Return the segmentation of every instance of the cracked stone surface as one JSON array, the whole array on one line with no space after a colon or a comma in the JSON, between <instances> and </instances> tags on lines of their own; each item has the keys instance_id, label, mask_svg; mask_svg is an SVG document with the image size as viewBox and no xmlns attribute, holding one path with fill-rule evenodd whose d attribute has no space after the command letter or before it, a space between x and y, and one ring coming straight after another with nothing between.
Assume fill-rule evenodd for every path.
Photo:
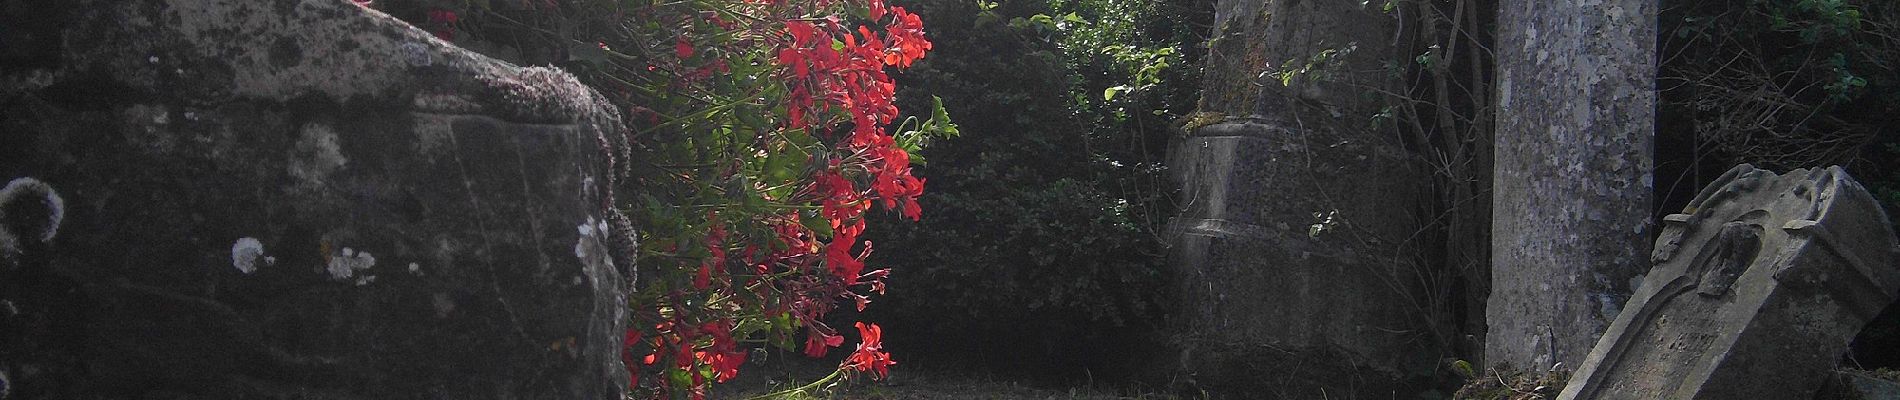
<instances>
[{"instance_id":1,"label":"cracked stone surface","mask_svg":"<svg viewBox=\"0 0 1900 400\"><path fill-rule=\"evenodd\" d=\"M561 70L517 67L460 49L392 18L341 0L187 0L61 1L21 0L0 9L0 182L38 182L61 200L58 205L34 196L8 196L5 210L54 223L6 224L0 235L0 331L0 371L13 398L508 399L618 399L627 380L619 356L627 281L605 249L613 160L623 157L618 116L598 95Z\"/></svg>"}]
</instances>

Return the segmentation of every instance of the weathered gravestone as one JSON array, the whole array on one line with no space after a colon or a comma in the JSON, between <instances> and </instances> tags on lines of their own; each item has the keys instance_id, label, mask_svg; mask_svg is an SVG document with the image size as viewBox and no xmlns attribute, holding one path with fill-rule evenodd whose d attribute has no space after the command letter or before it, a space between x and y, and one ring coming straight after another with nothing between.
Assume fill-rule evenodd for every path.
<instances>
[{"instance_id":1,"label":"weathered gravestone","mask_svg":"<svg viewBox=\"0 0 1900 400\"><path fill-rule=\"evenodd\" d=\"M565 72L518 67L455 48L397 20L342 0L214 0L44 1L0 0L0 183L9 183L0 211L0 368L12 398L103 399L239 398L254 399L619 399L628 378L620 362L626 280L611 259L608 202L621 129L616 111Z\"/></svg>"},{"instance_id":2,"label":"weathered gravestone","mask_svg":"<svg viewBox=\"0 0 1900 400\"><path fill-rule=\"evenodd\" d=\"M1741 164L1705 188L1681 213L1668 216L1652 255L1655 264L1629 303L1571 378L1560 399L1807 399L1822 385L1859 329L1893 299L1900 284L1900 249L1886 217L1873 198L1839 167L1793 171L1781 176Z\"/></svg>"}]
</instances>

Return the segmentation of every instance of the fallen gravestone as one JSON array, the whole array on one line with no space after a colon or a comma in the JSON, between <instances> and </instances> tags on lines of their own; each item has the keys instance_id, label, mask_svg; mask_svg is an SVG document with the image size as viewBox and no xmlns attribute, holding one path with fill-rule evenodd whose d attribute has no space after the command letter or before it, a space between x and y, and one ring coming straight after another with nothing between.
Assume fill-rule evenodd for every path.
<instances>
[{"instance_id":1,"label":"fallen gravestone","mask_svg":"<svg viewBox=\"0 0 1900 400\"><path fill-rule=\"evenodd\" d=\"M344 0L0 1L0 184L7 184L0 203L0 397L62 399L620 399L628 378L620 360L627 282L608 252L609 236L622 234L607 209L621 129L618 115L596 94L560 70L515 67L449 45L407 24Z\"/></svg>"},{"instance_id":2,"label":"fallen gravestone","mask_svg":"<svg viewBox=\"0 0 1900 400\"><path fill-rule=\"evenodd\" d=\"M1668 216L1652 257L1655 263L1633 298L1572 377L1559 399L1808 399L1832 375L1839 358L1860 328L1893 299L1900 282L1895 236L1884 213L1867 191L1838 167L1776 174L1744 164L1736 167L1705 188L1681 213Z\"/></svg>"}]
</instances>

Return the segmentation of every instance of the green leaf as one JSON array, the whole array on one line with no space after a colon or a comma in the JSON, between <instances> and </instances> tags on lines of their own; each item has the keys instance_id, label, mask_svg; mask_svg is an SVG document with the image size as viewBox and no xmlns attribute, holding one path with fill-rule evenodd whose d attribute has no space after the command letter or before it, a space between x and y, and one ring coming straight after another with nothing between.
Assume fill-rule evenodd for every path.
<instances>
[{"instance_id":1,"label":"green leaf","mask_svg":"<svg viewBox=\"0 0 1900 400\"><path fill-rule=\"evenodd\" d=\"M1104 101L1112 101L1116 96L1125 86L1115 86L1104 89L1103 96Z\"/></svg>"},{"instance_id":2,"label":"green leaf","mask_svg":"<svg viewBox=\"0 0 1900 400\"><path fill-rule=\"evenodd\" d=\"M779 185L798 178L798 163L810 157L801 151L795 151L778 152L769 155L761 168L761 174L766 178L769 185ZM773 194L778 198L784 197Z\"/></svg>"},{"instance_id":3,"label":"green leaf","mask_svg":"<svg viewBox=\"0 0 1900 400\"><path fill-rule=\"evenodd\" d=\"M688 371L677 368L668 368L666 371L667 378L674 387L681 387L679 388L691 387L692 381Z\"/></svg>"},{"instance_id":4,"label":"green leaf","mask_svg":"<svg viewBox=\"0 0 1900 400\"><path fill-rule=\"evenodd\" d=\"M829 221L816 213L812 213L805 216L801 221L802 225L811 230L814 234L824 238L829 238L835 235L830 225Z\"/></svg>"},{"instance_id":5,"label":"green leaf","mask_svg":"<svg viewBox=\"0 0 1900 400\"><path fill-rule=\"evenodd\" d=\"M960 131L957 125L952 120L944 106L943 100L939 97L933 95L933 109L931 119L924 124L928 127L926 131L932 132L943 138L954 138L960 136Z\"/></svg>"}]
</instances>

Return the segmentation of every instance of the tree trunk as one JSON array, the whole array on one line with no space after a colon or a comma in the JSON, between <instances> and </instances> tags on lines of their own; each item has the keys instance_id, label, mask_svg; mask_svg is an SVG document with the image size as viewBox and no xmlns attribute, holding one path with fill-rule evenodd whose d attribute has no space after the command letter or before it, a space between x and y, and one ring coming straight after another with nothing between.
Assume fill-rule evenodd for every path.
<instances>
[{"instance_id":1,"label":"tree trunk","mask_svg":"<svg viewBox=\"0 0 1900 400\"><path fill-rule=\"evenodd\" d=\"M1654 105L1656 6L1654 1L1612 0L1597 2L1502 1L1497 38L1498 102L1493 207L1492 294L1488 300L1486 362L1520 368L1548 369L1558 363L1573 369L1617 315L1636 281L1649 267Z\"/></svg>"}]
</instances>

